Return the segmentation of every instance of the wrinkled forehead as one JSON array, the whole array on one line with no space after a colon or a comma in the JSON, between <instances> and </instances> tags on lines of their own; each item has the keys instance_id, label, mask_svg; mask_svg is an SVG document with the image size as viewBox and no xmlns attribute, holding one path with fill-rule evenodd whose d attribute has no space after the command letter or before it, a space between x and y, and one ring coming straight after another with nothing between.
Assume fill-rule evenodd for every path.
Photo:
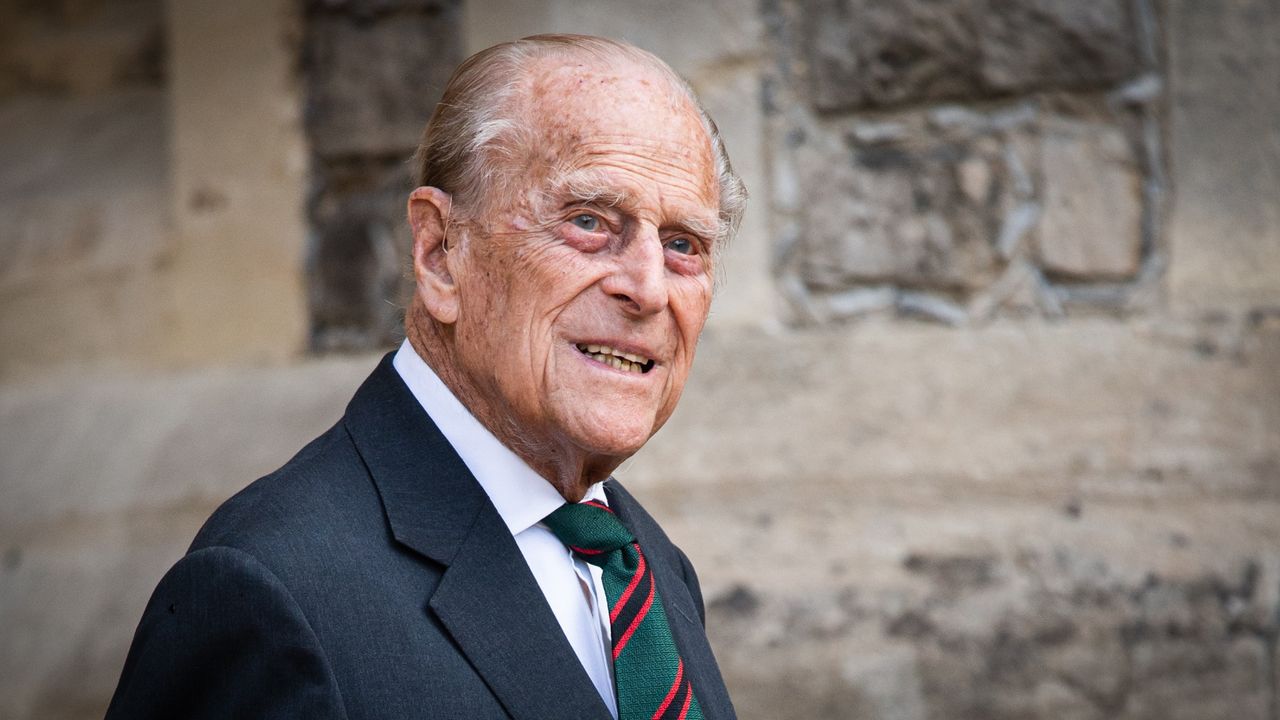
<instances>
[{"instance_id":1,"label":"wrinkled forehead","mask_svg":"<svg viewBox=\"0 0 1280 720\"><path fill-rule=\"evenodd\" d=\"M685 169L687 183L698 188L701 195L715 203L718 197L711 143L697 110L683 91L674 85L671 78L659 70L626 59L615 63L567 58L545 58L529 70L526 106L537 146L533 153L547 163L547 169L566 169L589 156L597 156L613 147L644 148L657 163Z\"/></svg>"},{"instance_id":2,"label":"wrinkled forehead","mask_svg":"<svg viewBox=\"0 0 1280 720\"><path fill-rule=\"evenodd\" d=\"M528 71L529 93L535 103L541 101L561 102L586 95L597 96L648 103L672 113L682 110L688 101L672 83L671 78L656 67L650 67L633 60L624 58L613 61L584 57L553 55L536 60Z\"/></svg>"}]
</instances>

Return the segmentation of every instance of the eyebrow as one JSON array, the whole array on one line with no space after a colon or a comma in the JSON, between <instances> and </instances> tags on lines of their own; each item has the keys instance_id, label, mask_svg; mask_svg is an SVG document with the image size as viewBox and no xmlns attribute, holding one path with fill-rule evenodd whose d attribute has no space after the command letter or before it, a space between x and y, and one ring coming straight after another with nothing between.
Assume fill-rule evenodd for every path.
<instances>
[{"instance_id":1,"label":"eyebrow","mask_svg":"<svg viewBox=\"0 0 1280 720\"><path fill-rule=\"evenodd\" d=\"M631 193L610 187L607 177L599 170L579 170L562 176L554 180L546 194L556 199L567 199L566 205L578 203L603 205L609 207L626 206L631 198Z\"/></svg>"},{"instance_id":2,"label":"eyebrow","mask_svg":"<svg viewBox=\"0 0 1280 720\"><path fill-rule=\"evenodd\" d=\"M591 169L584 169L565 174L553 181L546 193L551 198L564 201L563 206L578 204L592 204L608 207L626 207L633 203L633 193L612 186L607 175L599 170ZM693 216L685 216L676 219L673 224L691 233L712 241L717 240L721 233L721 224L718 218L712 223Z\"/></svg>"}]
</instances>

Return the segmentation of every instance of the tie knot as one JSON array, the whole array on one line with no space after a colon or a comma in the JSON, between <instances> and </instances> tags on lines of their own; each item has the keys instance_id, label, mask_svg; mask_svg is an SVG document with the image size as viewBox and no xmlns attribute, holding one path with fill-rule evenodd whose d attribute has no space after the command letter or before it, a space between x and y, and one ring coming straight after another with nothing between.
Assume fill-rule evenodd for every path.
<instances>
[{"instance_id":1,"label":"tie knot","mask_svg":"<svg viewBox=\"0 0 1280 720\"><path fill-rule=\"evenodd\" d=\"M613 511L603 504L593 500L582 503L566 504L556 509L542 521L564 544L590 561L597 555L603 561L603 556L634 541L634 536L617 518Z\"/></svg>"}]
</instances>

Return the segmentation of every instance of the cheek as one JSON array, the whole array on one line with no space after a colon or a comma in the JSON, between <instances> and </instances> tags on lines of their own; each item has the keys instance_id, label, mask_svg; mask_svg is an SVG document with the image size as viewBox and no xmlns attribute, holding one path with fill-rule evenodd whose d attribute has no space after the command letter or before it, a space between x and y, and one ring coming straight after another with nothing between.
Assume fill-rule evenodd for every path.
<instances>
[{"instance_id":1,"label":"cheek","mask_svg":"<svg viewBox=\"0 0 1280 720\"><path fill-rule=\"evenodd\" d=\"M472 311L472 321L493 325L510 321L523 310L527 312L531 305L553 285L554 281L537 270L546 266L545 246L529 245L527 240L514 243L510 237L501 239L490 237L483 247L476 247L459 276L460 295L464 302Z\"/></svg>"},{"instance_id":2,"label":"cheek","mask_svg":"<svg viewBox=\"0 0 1280 720\"><path fill-rule=\"evenodd\" d=\"M693 347L704 326L710 307L712 296L710 283L691 278L672 289L671 303L679 331L691 354Z\"/></svg>"}]
</instances>

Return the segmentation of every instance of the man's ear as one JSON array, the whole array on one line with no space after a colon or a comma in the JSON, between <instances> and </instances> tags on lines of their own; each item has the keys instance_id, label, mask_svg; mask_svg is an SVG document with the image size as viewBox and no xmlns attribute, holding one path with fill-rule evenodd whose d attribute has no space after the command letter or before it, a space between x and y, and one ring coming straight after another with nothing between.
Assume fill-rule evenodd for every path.
<instances>
[{"instance_id":1,"label":"man's ear","mask_svg":"<svg viewBox=\"0 0 1280 720\"><path fill-rule=\"evenodd\" d=\"M415 291L428 311L439 323L450 324L456 322L459 308L458 291L449 267L448 249L445 243L456 244L456 238L446 238L451 208L451 196L438 188L424 186L417 188L410 193L407 210L409 223L413 236L413 265L415 280Z\"/></svg>"}]
</instances>

